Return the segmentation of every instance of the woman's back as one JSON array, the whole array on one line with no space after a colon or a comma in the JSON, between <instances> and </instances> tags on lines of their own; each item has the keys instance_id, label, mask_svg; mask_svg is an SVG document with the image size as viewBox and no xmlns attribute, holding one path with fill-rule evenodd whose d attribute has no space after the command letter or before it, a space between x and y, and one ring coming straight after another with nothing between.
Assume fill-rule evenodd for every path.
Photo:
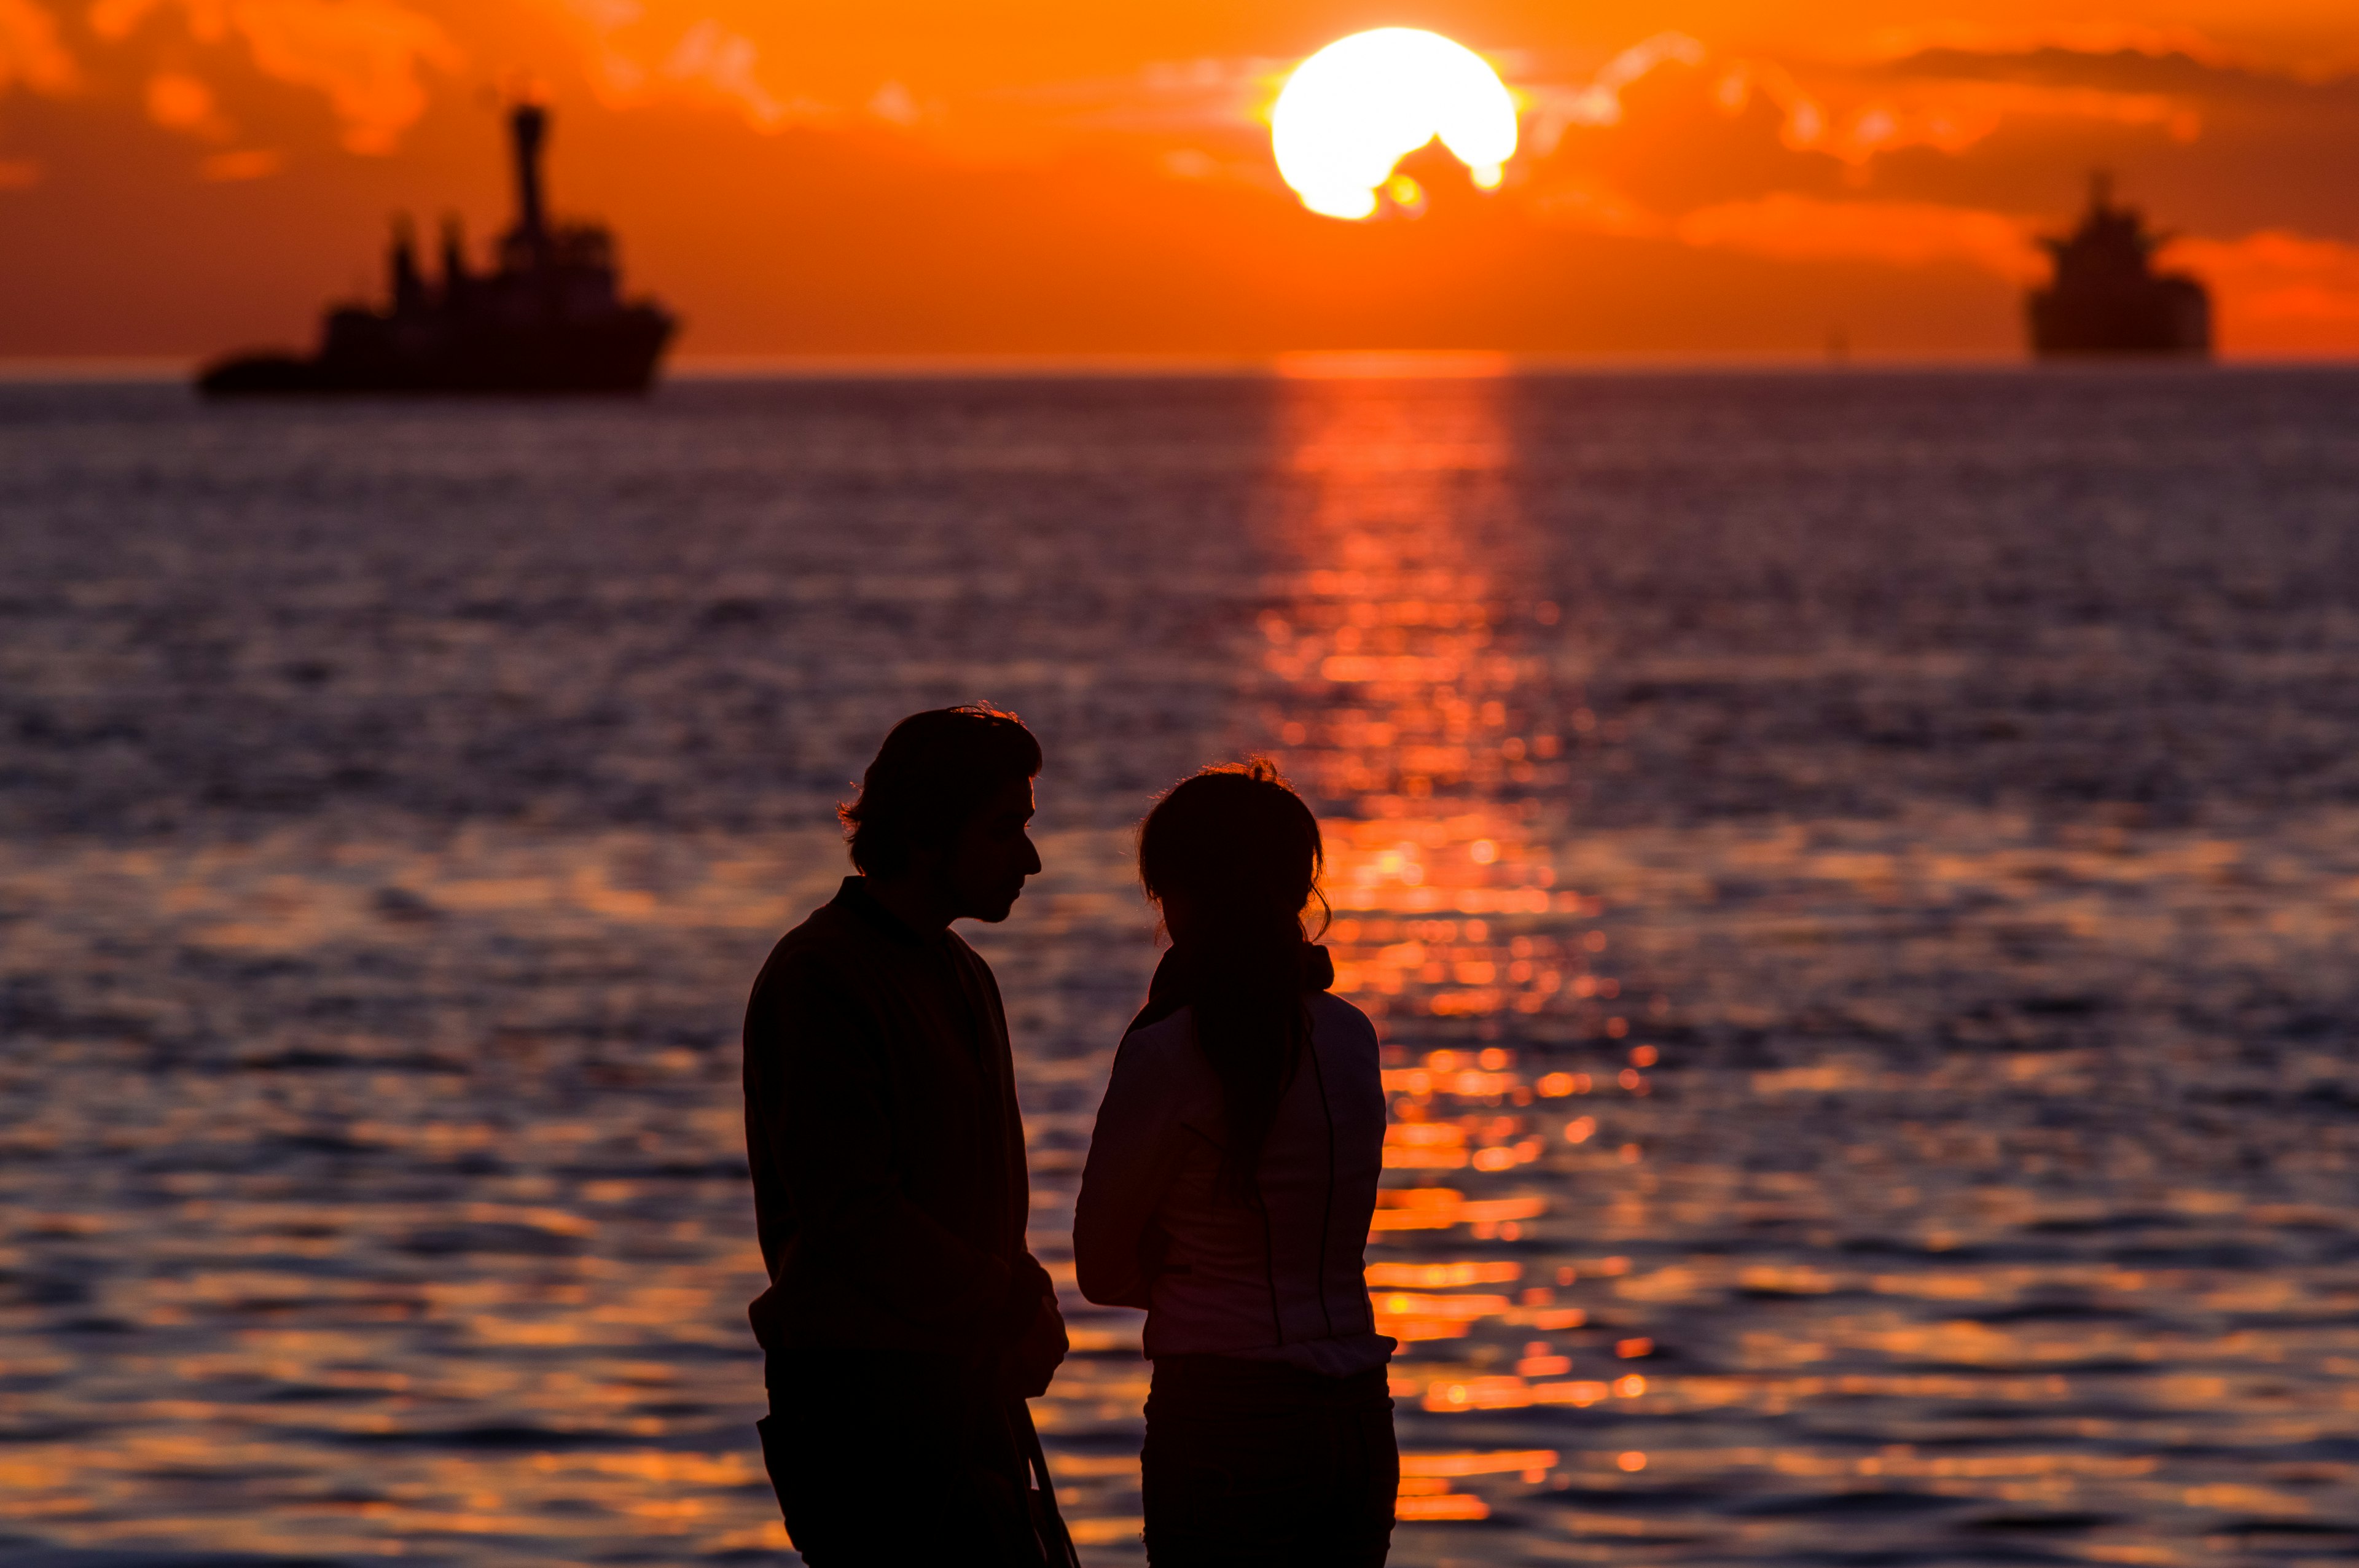
<instances>
[{"instance_id":1,"label":"woman's back","mask_svg":"<svg viewBox=\"0 0 2359 1568\"><path fill-rule=\"evenodd\" d=\"M1146 1543L1156 1568L1380 1568L1387 1552L1399 1467L1385 1363L1395 1342L1375 1333L1361 1262L1382 1165L1385 1111L1376 1034L1364 1014L1327 992L1334 973L1324 951L1305 941L1304 914L1326 906L1317 885L1324 853L1316 816L1265 759L1202 771L1165 794L1140 826L1140 879L1172 941L1142 1011L1122 1043L1093 1139L1076 1210L1075 1259L1082 1293L1101 1303L1147 1307L1146 1348L1153 1363L1141 1472Z\"/></svg>"},{"instance_id":2,"label":"woman's back","mask_svg":"<svg viewBox=\"0 0 2359 1568\"><path fill-rule=\"evenodd\" d=\"M1082 1292L1093 1300L1148 1307L1145 1346L1150 1357L1197 1353L1283 1361L1332 1377L1383 1364L1394 1343L1375 1334L1363 1257L1381 1171L1385 1113L1375 1030L1354 1006L1321 991L1305 997L1310 1029L1262 1145L1252 1196L1223 1190L1221 1154L1227 1140L1221 1084L1196 1036L1196 1010L1187 1007L1130 1033L1123 1042L1093 1138L1076 1213L1075 1250Z\"/></svg>"}]
</instances>

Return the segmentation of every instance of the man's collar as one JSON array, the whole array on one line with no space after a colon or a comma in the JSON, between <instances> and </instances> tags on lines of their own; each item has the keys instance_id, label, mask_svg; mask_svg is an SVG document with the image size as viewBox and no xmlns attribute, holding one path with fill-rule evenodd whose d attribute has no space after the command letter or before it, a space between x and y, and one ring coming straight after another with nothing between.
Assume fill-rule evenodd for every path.
<instances>
[{"instance_id":1,"label":"man's collar","mask_svg":"<svg viewBox=\"0 0 2359 1568\"><path fill-rule=\"evenodd\" d=\"M919 947L927 946L927 939L875 898L864 875L855 874L844 877L834 903L841 905L886 935L902 944Z\"/></svg>"}]
</instances>

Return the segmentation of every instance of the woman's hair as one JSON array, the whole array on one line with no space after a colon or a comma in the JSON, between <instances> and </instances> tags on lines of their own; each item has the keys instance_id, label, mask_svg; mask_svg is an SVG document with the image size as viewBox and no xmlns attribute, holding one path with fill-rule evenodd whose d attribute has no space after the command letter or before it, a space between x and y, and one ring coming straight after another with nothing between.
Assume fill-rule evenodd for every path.
<instances>
[{"instance_id":1,"label":"woman's hair","mask_svg":"<svg viewBox=\"0 0 2359 1568\"><path fill-rule=\"evenodd\" d=\"M1324 851L1316 817L1268 760L1256 756L1243 763L1209 768L1172 787L1150 811L1140 830L1139 863L1146 892L1164 911L1168 927L1175 908L1185 912L1187 950L1179 953L1194 1013L1196 1040L1220 1081L1226 1130L1220 1179L1222 1190L1246 1202L1256 1200L1256 1172L1277 1108L1296 1067L1310 1028L1304 998L1307 953L1301 914L1315 900L1326 910L1318 884Z\"/></svg>"},{"instance_id":2,"label":"woman's hair","mask_svg":"<svg viewBox=\"0 0 2359 1568\"><path fill-rule=\"evenodd\" d=\"M1038 741L1015 714L979 703L915 714L895 725L865 773L857 799L839 806L838 815L848 829L851 859L862 872L892 878L907 871L914 847L947 844L1008 781L1036 777L1043 762Z\"/></svg>"}]
</instances>

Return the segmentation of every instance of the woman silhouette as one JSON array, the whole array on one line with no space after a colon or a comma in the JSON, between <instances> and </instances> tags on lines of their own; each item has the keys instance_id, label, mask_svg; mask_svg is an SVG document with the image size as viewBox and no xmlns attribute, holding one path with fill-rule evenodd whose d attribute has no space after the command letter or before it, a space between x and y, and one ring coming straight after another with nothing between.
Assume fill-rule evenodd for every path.
<instances>
[{"instance_id":1,"label":"woman silhouette","mask_svg":"<svg viewBox=\"0 0 2359 1568\"><path fill-rule=\"evenodd\" d=\"M1385 1368L1396 1342L1375 1332L1362 1260L1381 1170L1385 1112L1376 1033L1363 1012L1327 992L1334 975L1324 950L1306 941L1302 915L1321 897L1321 840L1315 816L1266 760L1200 773L1169 790L1142 825L1139 870L1172 943L1121 1046L1098 1118L1077 1206L1074 1245L1081 1290L1092 1302L1147 1308L1145 1347L1154 1365L1143 1461L1147 1546L1155 1567L1375 1568L1388 1554L1398 1464Z\"/></svg>"}]
</instances>

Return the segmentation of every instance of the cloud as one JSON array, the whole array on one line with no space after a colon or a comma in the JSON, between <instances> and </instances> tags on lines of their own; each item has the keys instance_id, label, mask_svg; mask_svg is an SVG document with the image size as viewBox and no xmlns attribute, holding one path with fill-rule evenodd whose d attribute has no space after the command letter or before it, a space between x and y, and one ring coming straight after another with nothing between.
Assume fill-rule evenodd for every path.
<instances>
[{"instance_id":1,"label":"cloud","mask_svg":"<svg viewBox=\"0 0 2359 1568\"><path fill-rule=\"evenodd\" d=\"M324 92L342 124L342 140L347 150L364 154L389 154L403 133L422 115L429 101L419 72L424 66L452 72L464 65L463 53L433 19L389 0L238 0L232 13L233 25L245 37L257 69L277 79Z\"/></svg>"},{"instance_id":2,"label":"cloud","mask_svg":"<svg viewBox=\"0 0 2359 1568\"><path fill-rule=\"evenodd\" d=\"M1649 238L1660 236L1670 229L1669 221L1643 207L1594 176L1578 175L1534 194L1528 202L1536 220L1549 227L1624 238Z\"/></svg>"},{"instance_id":3,"label":"cloud","mask_svg":"<svg viewBox=\"0 0 2359 1568\"><path fill-rule=\"evenodd\" d=\"M210 182L244 182L266 178L281 171L287 161L284 153L277 149L260 148L225 152L208 156L200 164L200 177Z\"/></svg>"},{"instance_id":4,"label":"cloud","mask_svg":"<svg viewBox=\"0 0 2359 1568\"><path fill-rule=\"evenodd\" d=\"M1825 152L1854 165L1904 147L1925 146L1954 155L1992 135L2010 118L2053 118L2162 128L2174 141L2192 142L2201 135L2202 121L2200 110L2168 94L2117 92L2091 87L2060 87L2012 81L1949 81L1928 82L1870 99L1838 119L1821 115L1814 134L1806 135L1789 119L1788 145Z\"/></svg>"},{"instance_id":5,"label":"cloud","mask_svg":"<svg viewBox=\"0 0 2359 1568\"><path fill-rule=\"evenodd\" d=\"M143 97L148 120L161 127L214 141L226 139L234 133L219 111L212 89L201 80L184 72L167 70L151 75Z\"/></svg>"},{"instance_id":6,"label":"cloud","mask_svg":"<svg viewBox=\"0 0 2359 1568\"><path fill-rule=\"evenodd\" d=\"M1731 250L1777 260L1800 263L1864 262L1913 269L1941 263L1962 263L2017 283L2041 276L2042 265L2027 220L1991 211L1921 202L1829 200L1790 193L1700 208L1677 220L1671 230L1680 242L1698 248Z\"/></svg>"},{"instance_id":7,"label":"cloud","mask_svg":"<svg viewBox=\"0 0 2359 1568\"><path fill-rule=\"evenodd\" d=\"M738 107L756 129L774 131L820 107L803 101L777 98L759 80L759 48L753 40L709 18L696 23L682 36L663 69L662 75L672 82L691 85Z\"/></svg>"},{"instance_id":8,"label":"cloud","mask_svg":"<svg viewBox=\"0 0 2359 1568\"><path fill-rule=\"evenodd\" d=\"M640 0L561 0L560 11L572 22L584 45L586 70L600 100L611 109L636 108L669 98L717 104L734 111L751 128L766 133L832 116L831 107L800 94L782 95L763 81L761 47L753 38L708 16L690 22L675 36L661 23L651 21Z\"/></svg>"},{"instance_id":9,"label":"cloud","mask_svg":"<svg viewBox=\"0 0 2359 1568\"><path fill-rule=\"evenodd\" d=\"M2233 240L2187 238L2171 244L2167 259L2203 278L2214 290L2223 337L2231 348L2349 351L2359 345L2359 244L2272 229Z\"/></svg>"},{"instance_id":10,"label":"cloud","mask_svg":"<svg viewBox=\"0 0 2359 1568\"><path fill-rule=\"evenodd\" d=\"M1853 57L1869 61L1896 61L1934 51L1995 56L2026 56L2053 51L2092 57L2135 54L2158 58L2179 55L2211 67L2230 65L2230 53L2195 28L2112 20L2066 21L2027 27L1998 27L1959 19L1885 28L1872 34Z\"/></svg>"},{"instance_id":11,"label":"cloud","mask_svg":"<svg viewBox=\"0 0 2359 1568\"><path fill-rule=\"evenodd\" d=\"M87 16L92 33L111 42L127 38L149 16L165 8L171 0L93 0ZM218 43L230 34L230 15L228 0L179 0L190 35L201 42Z\"/></svg>"},{"instance_id":12,"label":"cloud","mask_svg":"<svg viewBox=\"0 0 2359 1568\"><path fill-rule=\"evenodd\" d=\"M74 61L60 41L55 17L31 0L0 0L0 94L20 82L33 91L54 95L71 90L79 77Z\"/></svg>"},{"instance_id":13,"label":"cloud","mask_svg":"<svg viewBox=\"0 0 2359 1568\"><path fill-rule=\"evenodd\" d=\"M1595 178L1577 178L1532 195L1529 207L1535 220L1549 227L1628 239L1669 238L1691 248L1733 252L1796 264L1863 263L1911 270L1940 264L1962 264L2019 285L2044 276L2045 265L2036 242L2037 224L2031 219L1978 209L1920 201L1830 200L1790 192L1705 205L1671 218L1648 210Z\"/></svg>"},{"instance_id":14,"label":"cloud","mask_svg":"<svg viewBox=\"0 0 2359 1568\"><path fill-rule=\"evenodd\" d=\"M256 69L277 80L323 92L341 124L341 141L349 152L388 155L428 106L422 70L459 70L466 56L438 22L393 0L176 0L192 37L201 42L221 42L234 33L245 40ZM120 41L173 0L96 0L89 15L90 27L100 38Z\"/></svg>"},{"instance_id":15,"label":"cloud","mask_svg":"<svg viewBox=\"0 0 2359 1568\"><path fill-rule=\"evenodd\" d=\"M42 173L41 166L35 160L27 158L0 158L0 191L29 189L39 182Z\"/></svg>"},{"instance_id":16,"label":"cloud","mask_svg":"<svg viewBox=\"0 0 2359 1568\"><path fill-rule=\"evenodd\" d=\"M1516 85L1527 109L1529 146L1542 157L1555 149L1566 129L1574 124L1602 126L1620 124L1624 114L1622 92L1667 62L1700 67L1710 53L1701 42L1683 33L1664 31L1619 53L1587 83L1567 86L1536 83Z\"/></svg>"},{"instance_id":17,"label":"cloud","mask_svg":"<svg viewBox=\"0 0 2359 1568\"><path fill-rule=\"evenodd\" d=\"M1742 115L1756 94L1774 105L1780 115L1779 140L1791 150L1820 152L1856 168L1883 154L1920 146L1954 156L1994 135L2010 119L2060 119L2161 128L2175 141L2191 142L2202 133L2202 114L2194 100L2166 92L2121 91L2098 86L1927 73L1897 81L1834 76L1808 88L1788 66L1771 60L1737 59L1728 62L1712 87L1714 100L1724 114Z\"/></svg>"},{"instance_id":18,"label":"cloud","mask_svg":"<svg viewBox=\"0 0 2359 1568\"><path fill-rule=\"evenodd\" d=\"M595 27L609 31L621 28L639 20L644 16L646 7L637 0L564 0L566 9Z\"/></svg>"},{"instance_id":19,"label":"cloud","mask_svg":"<svg viewBox=\"0 0 2359 1568\"><path fill-rule=\"evenodd\" d=\"M867 112L875 117L889 124L906 127L915 124L923 117L923 112L906 86L898 81L888 81L880 86L867 104Z\"/></svg>"},{"instance_id":20,"label":"cloud","mask_svg":"<svg viewBox=\"0 0 2359 1568\"><path fill-rule=\"evenodd\" d=\"M2147 80L2125 86L2141 73L2122 69L2122 58L2068 54L2052 48L2028 56L1990 56L1940 49L1861 66L1718 55L1689 34L1671 32L1653 36L1620 53L1586 84L1513 81L1527 108L1527 143L1533 154L1545 158L1571 127L1603 129L1625 124L1626 92L1668 64L1695 69L1709 105L1733 120L1765 103L1775 114L1777 142L1788 150L1832 157L1863 178L1865 166L1881 155L1919 146L1955 157L1994 135L2011 121L2074 121L2158 129L2179 143L2196 141L2205 126L2201 88L2218 88L2226 78L2184 55L2137 59ZM1982 37L1949 29L1927 37Z\"/></svg>"},{"instance_id":21,"label":"cloud","mask_svg":"<svg viewBox=\"0 0 2359 1568\"><path fill-rule=\"evenodd\" d=\"M1084 77L1004 89L987 95L993 107L1013 107L1035 124L1066 134L1204 137L1228 141L1250 141L1266 149L1270 112L1294 62L1262 56L1149 61L1134 73Z\"/></svg>"}]
</instances>

